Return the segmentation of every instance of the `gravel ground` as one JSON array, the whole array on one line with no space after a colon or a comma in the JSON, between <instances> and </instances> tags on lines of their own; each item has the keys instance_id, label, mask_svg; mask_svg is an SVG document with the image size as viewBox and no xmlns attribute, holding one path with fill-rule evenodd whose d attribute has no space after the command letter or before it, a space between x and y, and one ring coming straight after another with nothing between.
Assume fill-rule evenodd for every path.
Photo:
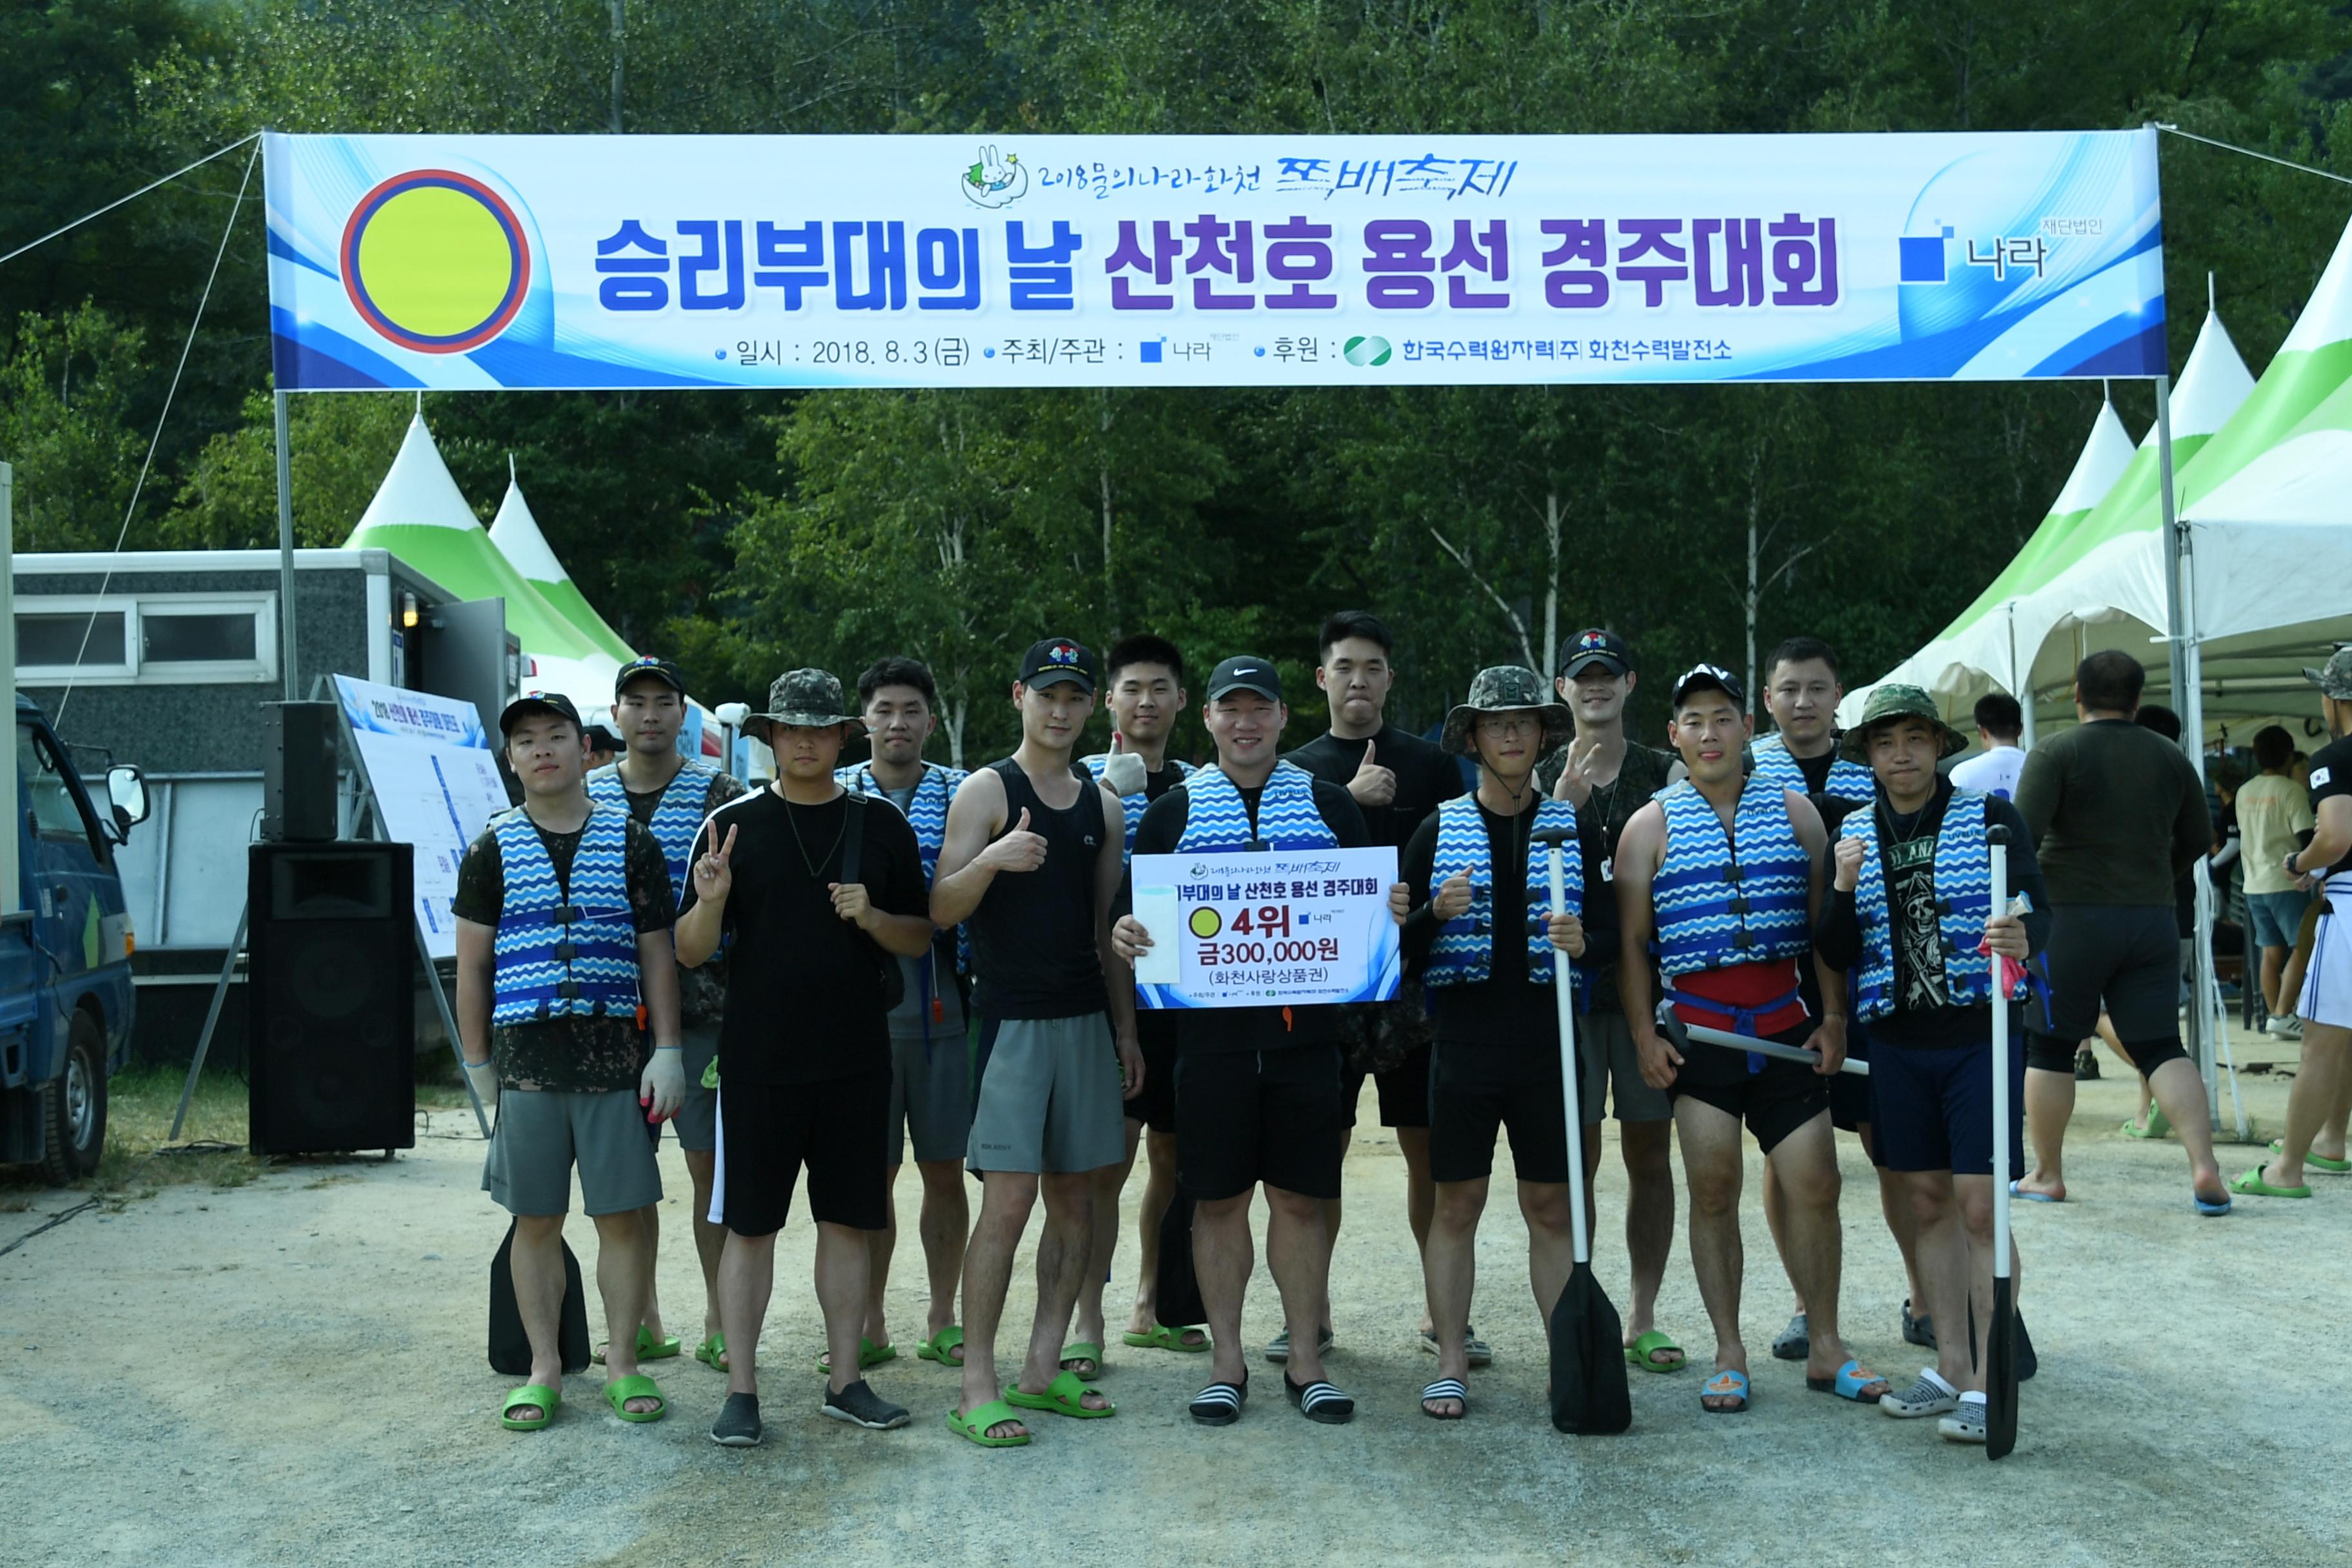
<instances>
[{"instance_id":1,"label":"gravel ground","mask_svg":"<svg viewBox=\"0 0 2352 1568\"><path fill-rule=\"evenodd\" d=\"M396 1163L296 1163L230 1192L175 1186L115 1213L89 1212L0 1258L0 1405L15 1496L0 1559L11 1563L668 1563L1115 1561L1292 1563L1370 1556L1482 1562L1586 1557L1709 1563L1865 1561L2306 1563L2341 1555L2352 1511L2334 1482L2352 1461L2339 1381L2352 1178L2326 1178L2315 1201L2244 1200L2227 1221L2194 1218L2179 1151L2121 1138L2128 1089L2114 1072L2080 1095L2065 1206L2019 1205L2028 1308L2043 1371L2024 1391L2019 1452L1998 1467L1914 1424L1814 1394L1765 1348L1786 1317L1787 1293L1751 1199L1746 1325L1758 1376L1754 1411L1732 1420L1700 1414L1697 1371L1634 1378L1634 1430L1621 1438L1563 1438L1544 1416L1544 1334L1524 1284L1524 1236L1507 1197L1489 1206L1477 1321L1497 1360L1474 1375L1472 1418L1442 1425L1420 1417L1414 1396L1435 1365L1415 1347L1421 1282L1402 1217L1403 1168L1390 1134L1361 1128L1346 1169L1350 1214L1335 1269L1336 1379L1360 1401L1352 1426L1310 1426L1281 1400L1275 1367L1253 1358L1257 1396L1236 1428L1199 1429L1182 1414L1203 1360L1112 1345L1104 1386L1123 1406L1116 1421L1087 1425L1045 1417L1030 1448L983 1453L941 1429L953 1377L910 1356L921 1271L910 1226L890 1301L908 1356L873 1373L876 1388L918 1412L910 1428L874 1435L817 1418L810 1226L799 1216L784 1234L767 1342L765 1447L721 1451L704 1438L722 1380L689 1360L657 1364L674 1415L649 1427L610 1418L590 1378L573 1377L556 1428L522 1437L494 1420L508 1386L482 1360L486 1264L504 1225L478 1187L481 1152L468 1117L436 1112ZM1864 1157L1846 1137L1846 1320L1856 1353L1901 1381L1922 1361L1896 1334L1903 1282ZM666 1201L662 1296L677 1309L699 1302L682 1200ZM1705 1322L1679 1238L1661 1320L1705 1363ZM1601 1279L1622 1303L1622 1173L1612 1152L1602 1170ZM2284 1079L2249 1077L2247 1101L2267 1134L2283 1118ZM1254 1344L1278 1327L1262 1262L1244 1321ZM49 1194L1 1226L11 1237L73 1200ZM1112 1300L1131 1287L1134 1183ZM568 1236L593 1282L593 1228L576 1217ZM1005 1338L1026 1335L1025 1258ZM665 1179L683 1195L683 1163L665 1146Z\"/></svg>"}]
</instances>

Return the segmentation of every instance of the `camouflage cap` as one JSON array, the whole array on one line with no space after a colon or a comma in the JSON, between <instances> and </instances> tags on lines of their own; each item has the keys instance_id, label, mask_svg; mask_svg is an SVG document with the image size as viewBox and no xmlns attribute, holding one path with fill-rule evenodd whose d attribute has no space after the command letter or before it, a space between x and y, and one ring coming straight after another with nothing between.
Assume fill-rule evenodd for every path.
<instances>
[{"instance_id":1,"label":"camouflage cap","mask_svg":"<svg viewBox=\"0 0 2352 1568\"><path fill-rule=\"evenodd\" d=\"M1456 755L1476 755L1470 742L1470 730L1481 714L1533 710L1540 720L1542 731L1535 749L1538 754L1568 738L1571 727L1569 709L1558 700L1549 684L1526 667L1500 666L1482 669L1472 681L1467 700L1448 711L1440 737L1441 749Z\"/></svg>"},{"instance_id":2,"label":"camouflage cap","mask_svg":"<svg viewBox=\"0 0 2352 1568\"><path fill-rule=\"evenodd\" d=\"M1945 721L1930 695L1918 686L1888 682L1874 688L1868 695L1859 721L1843 734L1840 749L1852 760L1868 763L1868 736L1876 724L1904 718L1920 719L1934 727L1941 736L1939 756L1949 756L1966 749L1968 741Z\"/></svg>"},{"instance_id":3,"label":"camouflage cap","mask_svg":"<svg viewBox=\"0 0 2352 1568\"><path fill-rule=\"evenodd\" d=\"M2352 647L2343 647L2335 651L2323 668L2304 668L2303 674L2327 698L2341 700L2352 700Z\"/></svg>"},{"instance_id":4,"label":"camouflage cap","mask_svg":"<svg viewBox=\"0 0 2352 1568\"><path fill-rule=\"evenodd\" d=\"M854 726L863 734L866 722L858 715L844 712L845 700L843 684L830 673L818 668L805 668L784 672L771 686L766 711L749 716L744 728L753 734L763 734L770 724L811 728L832 726Z\"/></svg>"}]
</instances>

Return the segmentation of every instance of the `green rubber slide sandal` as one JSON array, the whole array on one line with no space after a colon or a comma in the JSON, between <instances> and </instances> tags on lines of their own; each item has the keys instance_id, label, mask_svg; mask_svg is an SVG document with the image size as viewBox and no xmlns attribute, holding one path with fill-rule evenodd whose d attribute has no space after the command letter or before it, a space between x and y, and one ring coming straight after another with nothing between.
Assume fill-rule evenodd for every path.
<instances>
[{"instance_id":1,"label":"green rubber slide sandal","mask_svg":"<svg viewBox=\"0 0 2352 1568\"><path fill-rule=\"evenodd\" d=\"M1122 1342L1130 1347L1163 1350L1189 1353L1207 1352L1212 1348L1211 1339L1204 1325L1174 1326L1157 1324L1146 1332L1127 1331L1122 1334ZM1186 1335L1198 1335L1197 1339L1187 1340Z\"/></svg>"},{"instance_id":2,"label":"green rubber slide sandal","mask_svg":"<svg viewBox=\"0 0 2352 1568\"><path fill-rule=\"evenodd\" d=\"M1109 1418L1117 1413L1117 1405L1108 1403L1101 1408L1088 1408L1083 1403L1083 1396L1087 1391L1084 1382L1075 1373L1063 1373L1054 1380L1043 1393L1034 1394L1022 1392L1015 1384L1004 1390L1004 1402L1021 1409L1048 1412L1078 1419Z\"/></svg>"},{"instance_id":3,"label":"green rubber slide sandal","mask_svg":"<svg viewBox=\"0 0 2352 1568\"><path fill-rule=\"evenodd\" d=\"M626 1423L646 1424L658 1421L667 1415L667 1400L653 1379L642 1373L607 1381L603 1395L614 1414ZM625 1407L626 1401L641 1397L659 1398L662 1402L658 1408L649 1412L630 1412Z\"/></svg>"},{"instance_id":4,"label":"green rubber slide sandal","mask_svg":"<svg viewBox=\"0 0 2352 1568\"><path fill-rule=\"evenodd\" d=\"M1018 1436L993 1437L987 1435L989 1428L997 1425L1022 1420L1020 1413L1003 1400L980 1405L965 1416L959 1416L951 1410L945 1418L950 1428L977 1446L994 1448L1025 1446L1032 1440L1025 1430Z\"/></svg>"},{"instance_id":5,"label":"green rubber slide sandal","mask_svg":"<svg viewBox=\"0 0 2352 1568\"><path fill-rule=\"evenodd\" d=\"M538 1431L550 1425L562 1402L561 1391L545 1385L529 1384L519 1388L508 1396L501 1409L501 1425L508 1429L518 1431ZM520 1418L510 1414L519 1407L536 1407L541 1413L536 1417Z\"/></svg>"},{"instance_id":6,"label":"green rubber slide sandal","mask_svg":"<svg viewBox=\"0 0 2352 1568\"><path fill-rule=\"evenodd\" d=\"M2305 1165L2332 1173L2352 1173L2352 1159L2331 1159L2313 1152L2307 1152L2303 1162ZM2275 1138L2269 1145L2270 1152L2275 1154L2284 1153L2284 1140Z\"/></svg>"},{"instance_id":7,"label":"green rubber slide sandal","mask_svg":"<svg viewBox=\"0 0 2352 1568\"><path fill-rule=\"evenodd\" d=\"M1103 1370L1102 1346L1091 1342L1075 1342L1066 1345L1061 1354L1059 1364L1064 1372L1071 1373L1087 1383L1099 1378ZM1074 1362L1089 1362L1093 1363L1093 1372L1081 1371L1070 1365Z\"/></svg>"},{"instance_id":8,"label":"green rubber slide sandal","mask_svg":"<svg viewBox=\"0 0 2352 1568\"><path fill-rule=\"evenodd\" d=\"M898 1352L894 1344L877 1345L870 1337L860 1336L858 1364L862 1371L898 1358ZM831 1369L826 1358L830 1352L822 1352L813 1363L817 1373L829 1376Z\"/></svg>"},{"instance_id":9,"label":"green rubber slide sandal","mask_svg":"<svg viewBox=\"0 0 2352 1568\"><path fill-rule=\"evenodd\" d=\"M2293 1199L2308 1199L2312 1194L2308 1184L2291 1187L2273 1186L2264 1180L2262 1167L2258 1166L2226 1183L2230 1192L2242 1195L2252 1195Z\"/></svg>"},{"instance_id":10,"label":"green rubber slide sandal","mask_svg":"<svg viewBox=\"0 0 2352 1568\"><path fill-rule=\"evenodd\" d=\"M658 1341L655 1340L647 1329L640 1325L636 1337L636 1354L640 1361L668 1359L678 1356L682 1352L682 1341L672 1334ZM597 1365L606 1364L605 1348L600 1346L592 1354L592 1361Z\"/></svg>"},{"instance_id":11,"label":"green rubber slide sandal","mask_svg":"<svg viewBox=\"0 0 2352 1568\"><path fill-rule=\"evenodd\" d=\"M1638 1336L1634 1342L1623 1350L1626 1364L1652 1373L1665 1373L1680 1370L1686 1363L1685 1352L1664 1331L1652 1330ZM1653 1359L1659 1352L1672 1352L1673 1361L1662 1363Z\"/></svg>"},{"instance_id":12,"label":"green rubber slide sandal","mask_svg":"<svg viewBox=\"0 0 2352 1568\"><path fill-rule=\"evenodd\" d=\"M963 1345L963 1331L959 1325L950 1324L941 1329L938 1333L919 1345L917 1352L919 1359L935 1362L950 1366L961 1366L961 1359L950 1353Z\"/></svg>"},{"instance_id":13,"label":"green rubber slide sandal","mask_svg":"<svg viewBox=\"0 0 2352 1568\"><path fill-rule=\"evenodd\" d=\"M728 1370L723 1359L726 1352L723 1332L713 1332L694 1351L694 1359L716 1370L723 1372Z\"/></svg>"}]
</instances>

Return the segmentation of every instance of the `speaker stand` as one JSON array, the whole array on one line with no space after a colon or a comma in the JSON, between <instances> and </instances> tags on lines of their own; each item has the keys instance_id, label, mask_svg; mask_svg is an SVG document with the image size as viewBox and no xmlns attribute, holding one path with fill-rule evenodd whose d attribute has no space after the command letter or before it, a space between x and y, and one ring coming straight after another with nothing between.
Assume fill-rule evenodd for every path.
<instances>
[{"instance_id":1,"label":"speaker stand","mask_svg":"<svg viewBox=\"0 0 2352 1568\"><path fill-rule=\"evenodd\" d=\"M169 1139L175 1142L180 1138L184 1119L202 1072L240 952L245 947L250 904L241 903L236 926L225 957L169 1134Z\"/></svg>"},{"instance_id":2,"label":"speaker stand","mask_svg":"<svg viewBox=\"0 0 2352 1568\"><path fill-rule=\"evenodd\" d=\"M436 963L430 952L424 931L413 919L412 923L419 958L427 975L437 1011L463 1086L472 1105L482 1137L487 1142L490 1136L490 1131L483 1106L467 1072L453 1013L439 974Z\"/></svg>"}]
</instances>

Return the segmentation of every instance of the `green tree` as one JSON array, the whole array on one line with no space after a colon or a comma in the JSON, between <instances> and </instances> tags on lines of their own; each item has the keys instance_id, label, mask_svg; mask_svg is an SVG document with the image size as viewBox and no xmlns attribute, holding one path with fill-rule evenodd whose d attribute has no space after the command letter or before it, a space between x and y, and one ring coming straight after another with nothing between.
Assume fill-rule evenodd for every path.
<instances>
[{"instance_id":1,"label":"green tree","mask_svg":"<svg viewBox=\"0 0 2352 1568\"><path fill-rule=\"evenodd\" d=\"M146 443L129 423L131 391L139 379L143 337L87 302L53 318L29 314L18 320L11 351L0 364L0 454L15 466L15 536L17 548L27 551L111 549L122 527Z\"/></svg>"}]
</instances>

